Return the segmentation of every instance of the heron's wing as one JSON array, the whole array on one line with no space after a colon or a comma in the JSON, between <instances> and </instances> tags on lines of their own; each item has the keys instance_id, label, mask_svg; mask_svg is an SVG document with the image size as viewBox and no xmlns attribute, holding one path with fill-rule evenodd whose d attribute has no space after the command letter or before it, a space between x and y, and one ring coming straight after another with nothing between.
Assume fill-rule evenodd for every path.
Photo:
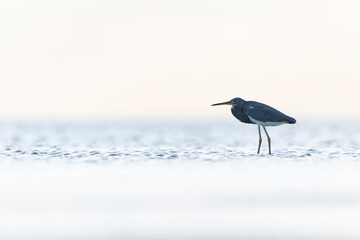
<instances>
[{"instance_id":1,"label":"heron's wing","mask_svg":"<svg viewBox=\"0 0 360 240\"><path fill-rule=\"evenodd\" d=\"M243 109L244 111L249 117L258 121L265 122L281 122L294 123L297 121L296 120L269 106L258 102L253 101L249 101L244 104Z\"/></svg>"}]
</instances>

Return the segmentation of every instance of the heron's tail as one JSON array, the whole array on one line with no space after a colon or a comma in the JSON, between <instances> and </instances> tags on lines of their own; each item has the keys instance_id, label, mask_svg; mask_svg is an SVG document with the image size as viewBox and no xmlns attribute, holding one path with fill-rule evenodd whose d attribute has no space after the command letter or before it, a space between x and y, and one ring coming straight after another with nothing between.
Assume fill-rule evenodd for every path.
<instances>
[{"instance_id":1,"label":"heron's tail","mask_svg":"<svg viewBox=\"0 0 360 240\"><path fill-rule=\"evenodd\" d=\"M288 117L287 122L290 124L295 124L296 122L296 120L294 118Z\"/></svg>"}]
</instances>

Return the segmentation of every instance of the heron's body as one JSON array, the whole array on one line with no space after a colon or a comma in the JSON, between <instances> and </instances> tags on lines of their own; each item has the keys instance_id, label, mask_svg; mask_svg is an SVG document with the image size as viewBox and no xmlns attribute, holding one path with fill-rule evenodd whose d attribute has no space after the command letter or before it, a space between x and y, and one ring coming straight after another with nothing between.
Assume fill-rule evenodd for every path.
<instances>
[{"instance_id":1,"label":"heron's body","mask_svg":"<svg viewBox=\"0 0 360 240\"><path fill-rule=\"evenodd\" d=\"M277 126L288 123L286 122L265 122L256 120L250 117L249 117L252 122L258 125L265 126Z\"/></svg>"},{"instance_id":2,"label":"heron's body","mask_svg":"<svg viewBox=\"0 0 360 240\"><path fill-rule=\"evenodd\" d=\"M261 137L260 126L262 126L268 138L269 154L271 154L271 140L265 128L265 127L270 126L276 126L284 124L292 124L297 123L295 119L286 115L283 113L265 104L254 101L246 101L240 98L235 98L230 101L211 105L213 106L220 105L232 105L231 111L234 116L240 121L244 123L252 124L256 124L258 126L259 136L259 140L258 153L260 152L260 148L262 140Z\"/></svg>"}]
</instances>

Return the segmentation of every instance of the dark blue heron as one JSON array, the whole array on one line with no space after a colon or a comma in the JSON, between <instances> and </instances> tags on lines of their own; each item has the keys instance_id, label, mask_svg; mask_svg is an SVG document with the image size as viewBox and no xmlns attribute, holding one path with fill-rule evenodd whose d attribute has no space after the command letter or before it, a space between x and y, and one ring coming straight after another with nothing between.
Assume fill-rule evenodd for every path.
<instances>
[{"instance_id":1,"label":"dark blue heron","mask_svg":"<svg viewBox=\"0 0 360 240\"><path fill-rule=\"evenodd\" d=\"M271 140L266 130L265 126L276 126L284 124L292 124L296 123L296 120L269 106L255 101L246 101L240 98L235 98L227 102L224 102L211 105L211 106L224 105L232 105L231 111L234 116L240 121L244 123L253 124L257 124L258 127L259 139L258 151L257 152L259 155L262 141L261 135L261 131L260 126L262 126L267 136L268 144L269 154L271 154Z\"/></svg>"}]
</instances>

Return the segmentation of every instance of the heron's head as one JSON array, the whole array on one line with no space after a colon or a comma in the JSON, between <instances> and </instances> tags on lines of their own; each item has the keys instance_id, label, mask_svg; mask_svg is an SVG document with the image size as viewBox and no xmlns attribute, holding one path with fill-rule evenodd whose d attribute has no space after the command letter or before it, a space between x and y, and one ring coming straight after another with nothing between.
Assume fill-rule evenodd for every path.
<instances>
[{"instance_id":1,"label":"heron's head","mask_svg":"<svg viewBox=\"0 0 360 240\"><path fill-rule=\"evenodd\" d=\"M244 104L245 101L243 99L239 98L233 98L232 100L225 102L224 102L213 104L210 106L226 105L230 105L240 107Z\"/></svg>"}]
</instances>

